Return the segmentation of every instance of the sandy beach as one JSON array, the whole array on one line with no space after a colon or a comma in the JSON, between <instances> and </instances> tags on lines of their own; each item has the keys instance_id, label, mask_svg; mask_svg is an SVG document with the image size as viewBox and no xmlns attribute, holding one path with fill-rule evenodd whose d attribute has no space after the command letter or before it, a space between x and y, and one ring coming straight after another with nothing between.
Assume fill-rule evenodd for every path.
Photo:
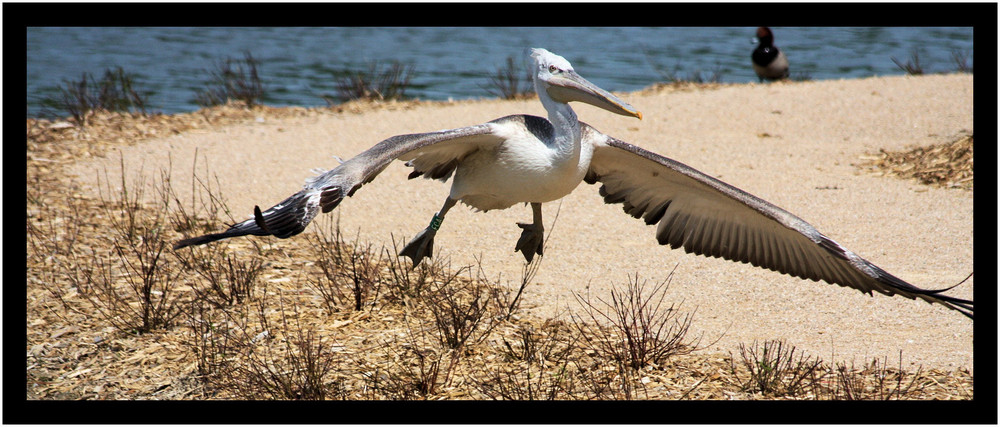
<instances>
[{"instance_id":1,"label":"sandy beach","mask_svg":"<svg viewBox=\"0 0 1000 427\"><path fill-rule=\"evenodd\" d=\"M573 105L581 119L604 133L679 161L773 203L811 223L823 233L887 271L921 288L943 288L956 284L973 271L973 191L924 186L914 181L874 175L856 167L866 154L948 142L973 132L973 76L962 74L769 84L724 85L707 89L664 89L622 94L623 98L644 113L641 121L614 115L587 105ZM864 362L876 358L898 363L900 351L905 367L973 368L973 321L938 305L878 294L871 297L852 289L794 278L743 264L700 257L656 244L653 227L622 213L621 205L605 205L594 187L583 183L568 197L544 206L545 226L550 233L540 271L525 292L524 308L547 317L580 309L573 292L601 297L633 276L658 284L675 268L666 298L695 313L691 334L700 335L707 351L734 352L740 343L779 339L829 361ZM330 169L338 164L334 156L347 159L389 136L467 126L512 114L546 115L538 101L481 100L444 103L422 103L405 107L282 118L259 116L254 123L188 131L120 148L127 167L151 173L172 164L175 189L190 189L190 168L195 154L222 185L221 192L234 212L249 218L255 205L267 208L299 190L313 168ZM405 241L425 227L448 193L448 184L422 179L406 180L409 169L398 161L328 215L338 215L343 232L379 246ZM532 219L529 206L480 213L460 204L450 212L435 241L435 257L450 257L453 265L475 264L479 258L489 274L517 281L525 260L513 249L521 230L514 224ZM93 181L101 170L118 171L118 154L77 162L69 171L96 194ZM974 277L948 294L973 299ZM268 245L282 245L282 239L257 238Z\"/></svg>"}]
</instances>

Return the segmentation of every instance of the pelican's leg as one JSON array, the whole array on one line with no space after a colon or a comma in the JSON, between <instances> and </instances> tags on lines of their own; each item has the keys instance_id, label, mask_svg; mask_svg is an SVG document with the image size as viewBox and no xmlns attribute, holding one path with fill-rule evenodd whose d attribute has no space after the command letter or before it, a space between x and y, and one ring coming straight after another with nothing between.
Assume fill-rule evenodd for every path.
<instances>
[{"instance_id":1,"label":"pelican's leg","mask_svg":"<svg viewBox=\"0 0 1000 427\"><path fill-rule=\"evenodd\" d=\"M412 259L414 268L425 257L432 257L433 241L434 237L442 222L447 211L456 204L457 201L448 197L440 211L434 216L429 226L416 235L402 250L398 256L407 256Z\"/></svg>"},{"instance_id":2,"label":"pelican's leg","mask_svg":"<svg viewBox=\"0 0 1000 427\"><path fill-rule=\"evenodd\" d=\"M521 251L527 262L531 262L535 254L542 255L544 231L542 221L542 214L541 203L531 203L533 214L533 224L517 223L518 226L524 230L515 247L515 251Z\"/></svg>"}]
</instances>

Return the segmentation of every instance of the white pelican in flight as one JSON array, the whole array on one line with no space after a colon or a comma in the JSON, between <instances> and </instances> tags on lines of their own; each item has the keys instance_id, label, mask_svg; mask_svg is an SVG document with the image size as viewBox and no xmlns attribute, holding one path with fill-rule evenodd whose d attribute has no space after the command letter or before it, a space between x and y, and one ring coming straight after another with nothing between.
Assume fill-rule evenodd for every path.
<instances>
[{"instance_id":1,"label":"white pelican in flight","mask_svg":"<svg viewBox=\"0 0 1000 427\"><path fill-rule=\"evenodd\" d=\"M514 248L529 262L543 251L542 203L558 200L575 189L581 182L602 183L599 193L607 203L622 203L626 213L656 227L657 242L703 256L722 257L806 279L851 287L871 295L872 291L940 304L973 318L973 301L940 294L947 289L929 290L918 288L890 274L833 241L801 219L772 204L678 162L604 134L578 120L568 101L584 102L621 115L642 118L638 110L578 75L567 60L544 49L532 49L534 87L549 116L511 115L484 124L434 132L392 136L333 169L307 180L303 189L263 212L255 205L254 216L221 232L178 241L174 249L238 236L255 235L287 238L299 234L320 211L328 213L398 158L414 169L409 178L421 176L444 181L453 176L450 193L427 227L405 246L399 256L409 256L415 265L425 257L432 257L434 237L449 210L459 201L479 210L505 209L519 203L530 203L534 220L529 224L518 223L523 231Z\"/></svg>"}]
</instances>

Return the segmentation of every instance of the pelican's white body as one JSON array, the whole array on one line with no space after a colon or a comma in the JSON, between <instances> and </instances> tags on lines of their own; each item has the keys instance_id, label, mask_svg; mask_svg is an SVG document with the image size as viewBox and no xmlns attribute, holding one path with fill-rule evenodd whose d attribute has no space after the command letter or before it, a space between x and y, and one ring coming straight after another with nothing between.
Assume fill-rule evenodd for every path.
<instances>
[{"instance_id":1,"label":"pelican's white body","mask_svg":"<svg viewBox=\"0 0 1000 427\"><path fill-rule=\"evenodd\" d=\"M481 149L465 158L456 170L449 196L479 210L504 209L519 203L543 203L560 199L574 190L582 181L589 167L593 152L593 145L580 143L580 132L578 127L571 133L557 132L552 141L542 141L523 126L504 126L492 124L495 134L505 141L488 149Z\"/></svg>"}]
</instances>

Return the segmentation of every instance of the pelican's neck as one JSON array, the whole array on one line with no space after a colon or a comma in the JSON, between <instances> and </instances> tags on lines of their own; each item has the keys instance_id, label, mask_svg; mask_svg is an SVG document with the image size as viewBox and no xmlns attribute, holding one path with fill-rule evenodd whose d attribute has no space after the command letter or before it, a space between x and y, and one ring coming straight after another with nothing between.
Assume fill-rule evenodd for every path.
<instances>
[{"instance_id":1,"label":"pelican's neck","mask_svg":"<svg viewBox=\"0 0 1000 427\"><path fill-rule=\"evenodd\" d=\"M578 152L580 147L581 134L580 125L576 114L569 104L555 101L548 97L540 95L540 99L548 114L548 118L554 129L554 136L553 141L556 149L563 152L572 153Z\"/></svg>"}]
</instances>

